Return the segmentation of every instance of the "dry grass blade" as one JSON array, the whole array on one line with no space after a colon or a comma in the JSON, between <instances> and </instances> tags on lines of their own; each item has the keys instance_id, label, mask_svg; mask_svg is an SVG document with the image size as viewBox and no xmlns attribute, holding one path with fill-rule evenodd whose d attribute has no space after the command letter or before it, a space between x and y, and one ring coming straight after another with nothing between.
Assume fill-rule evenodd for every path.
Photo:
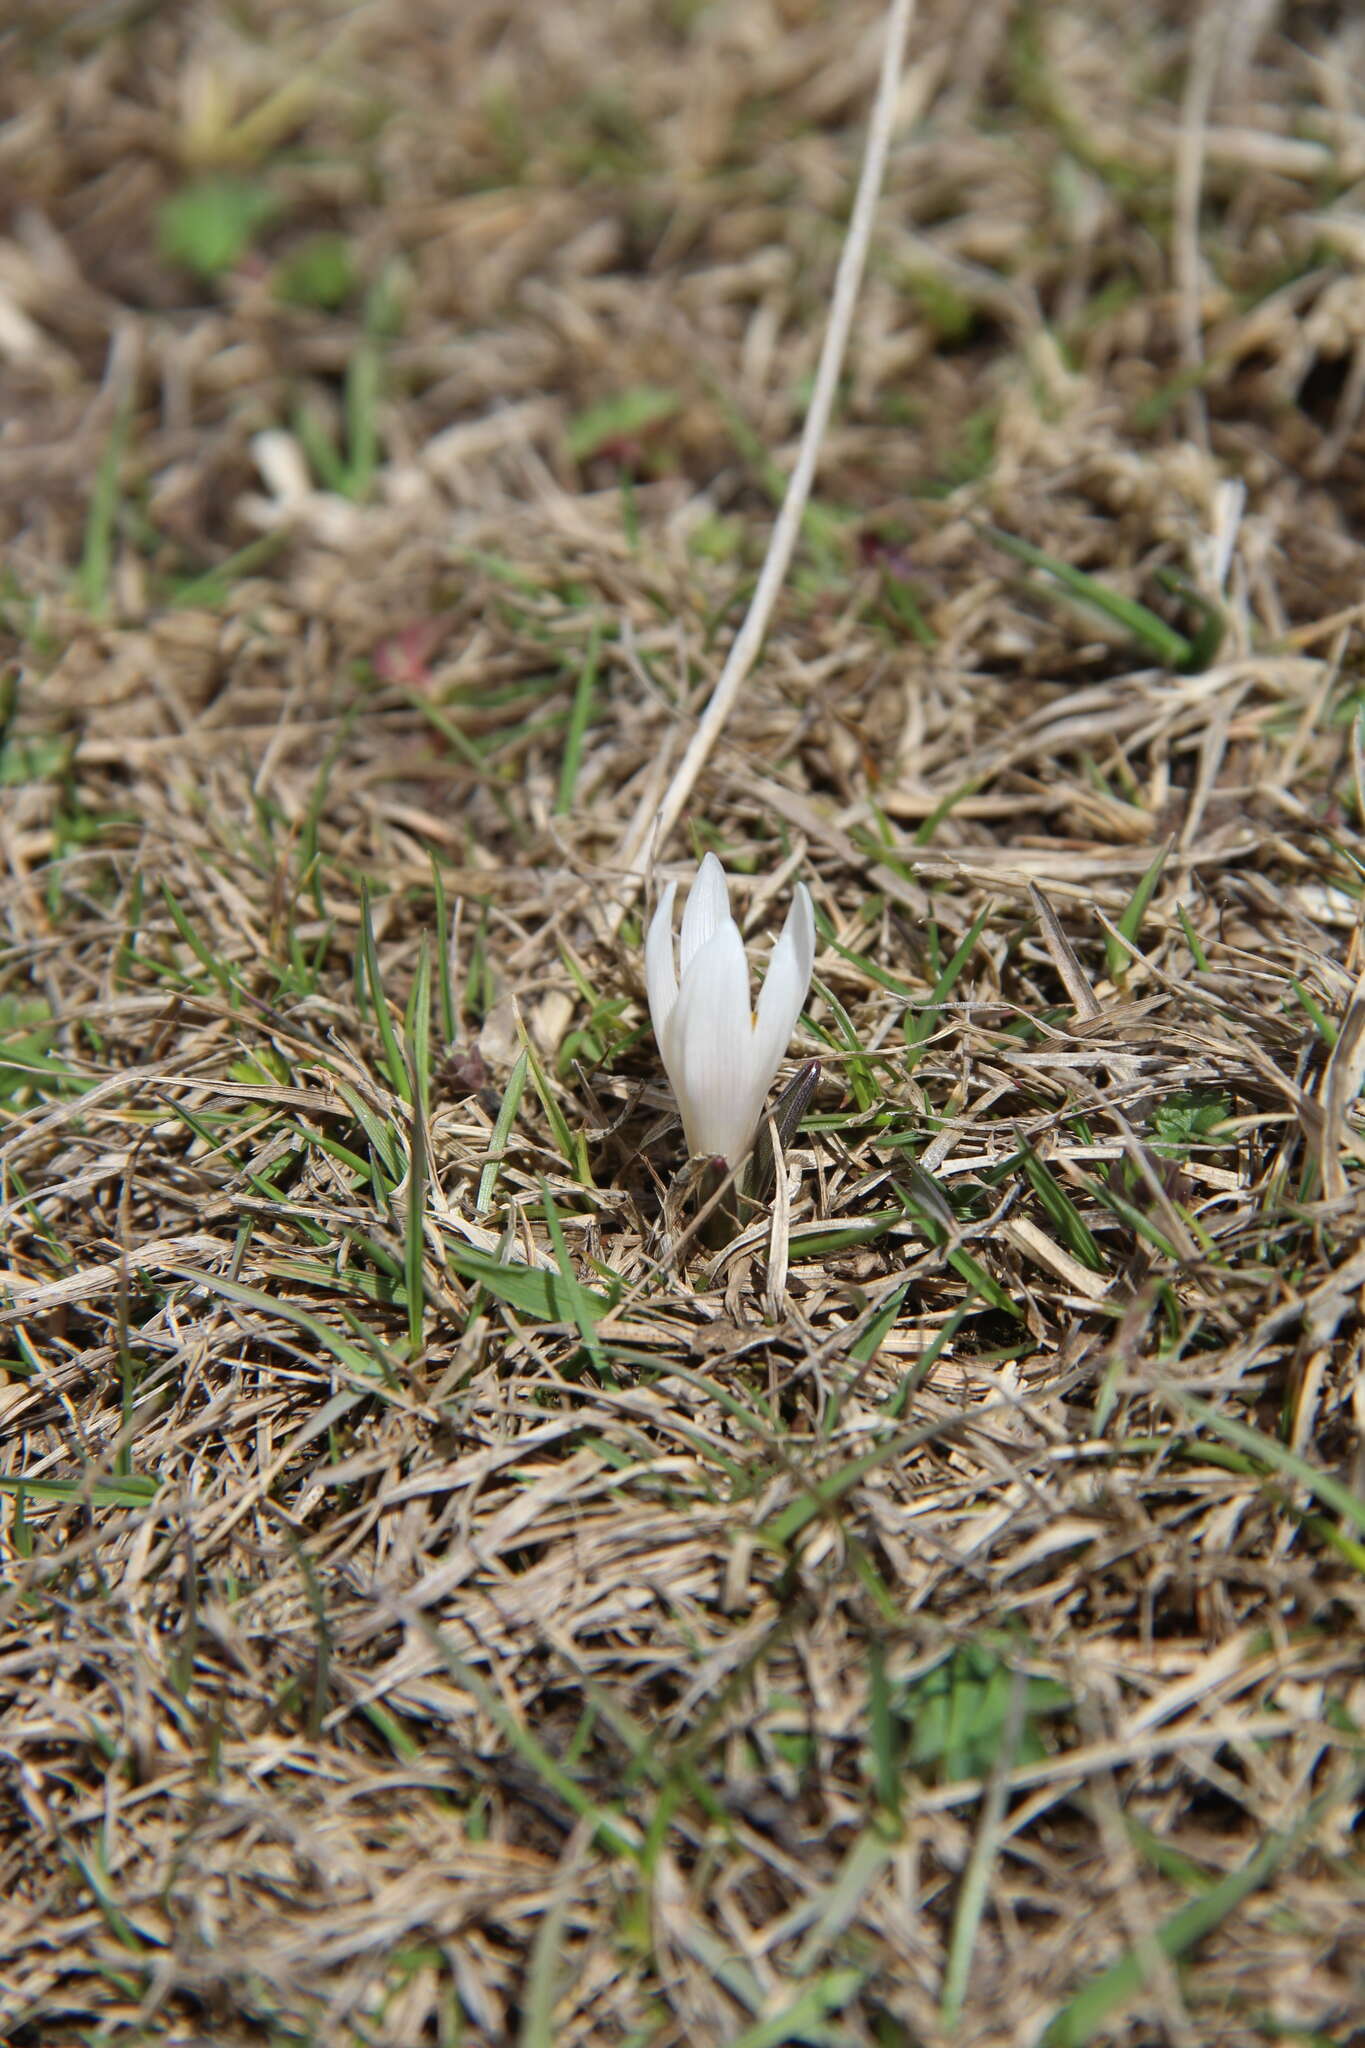
<instances>
[{"instance_id":1,"label":"dry grass blade","mask_svg":"<svg viewBox=\"0 0 1365 2048\"><path fill-rule=\"evenodd\" d=\"M732 712L740 690L757 657L789 569L814 481L848 343L891 141L915 0L889 0L877 95L871 116L861 174L836 273L830 309L797 459L785 491L754 594L700 722L646 832L622 849L621 861L629 874L641 877L650 849L661 848L686 807L706 762Z\"/></svg>"}]
</instances>

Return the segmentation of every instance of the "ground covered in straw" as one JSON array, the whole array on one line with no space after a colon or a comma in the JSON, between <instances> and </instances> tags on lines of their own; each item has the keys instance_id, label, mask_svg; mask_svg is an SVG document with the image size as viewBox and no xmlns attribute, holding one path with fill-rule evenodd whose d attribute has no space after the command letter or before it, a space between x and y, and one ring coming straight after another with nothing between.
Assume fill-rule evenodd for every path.
<instances>
[{"instance_id":1,"label":"ground covered in straw","mask_svg":"<svg viewBox=\"0 0 1365 2048\"><path fill-rule=\"evenodd\" d=\"M142 2042L567 2048L1346 2042L1361 2024L1365 1547L1361 875L1365 434L1365 31L1351 7L924 0L862 295L815 492L765 650L650 881L723 854L759 966L799 877L818 907L817 981L792 1050L822 1076L766 1211L728 1248L694 1228L677 1125L643 1010L638 852L745 611L803 420L881 59L881 0L406 0L185 6L21 4L0 27L0 1366L0 2035L13 2048Z\"/></svg>"}]
</instances>

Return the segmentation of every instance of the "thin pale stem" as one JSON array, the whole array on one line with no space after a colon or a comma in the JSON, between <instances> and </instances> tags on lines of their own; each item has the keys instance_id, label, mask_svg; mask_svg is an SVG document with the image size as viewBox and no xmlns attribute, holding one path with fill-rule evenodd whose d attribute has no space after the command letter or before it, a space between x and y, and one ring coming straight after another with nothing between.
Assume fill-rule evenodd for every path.
<instances>
[{"instance_id":1,"label":"thin pale stem","mask_svg":"<svg viewBox=\"0 0 1365 2048\"><path fill-rule=\"evenodd\" d=\"M751 603L694 735L653 817L636 821L620 853L622 875L610 917L613 931L617 930L650 863L677 822L716 743L761 646L792 555L814 478L844 359L893 132L914 0L890 0L881 68L854 207L840 257L829 317L799 451L781 506Z\"/></svg>"}]
</instances>

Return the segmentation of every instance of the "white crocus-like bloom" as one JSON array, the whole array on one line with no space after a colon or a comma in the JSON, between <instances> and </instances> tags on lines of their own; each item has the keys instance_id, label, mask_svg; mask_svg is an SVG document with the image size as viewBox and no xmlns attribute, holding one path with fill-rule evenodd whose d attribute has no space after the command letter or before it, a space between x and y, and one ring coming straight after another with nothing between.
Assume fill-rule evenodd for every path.
<instances>
[{"instance_id":1,"label":"white crocus-like bloom","mask_svg":"<svg viewBox=\"0 0 1365 2048\"><path fill-rule=\"evenodd\" d=\"M816 935L811 900L805 885L798 883L783 931L773 951L756 1012L751 1007L748 966L739 930L730 913L726 878L719 859L708 852L689 893L682 920L679 964L675 965L672 922L676 883L667 884L649 927L645 956L646 986L654 1031L680 1110L690 1156L722 1157L733 1168L749 1148L769 1089L807 995L813 968Z\"/></svg>"}]
</instances>

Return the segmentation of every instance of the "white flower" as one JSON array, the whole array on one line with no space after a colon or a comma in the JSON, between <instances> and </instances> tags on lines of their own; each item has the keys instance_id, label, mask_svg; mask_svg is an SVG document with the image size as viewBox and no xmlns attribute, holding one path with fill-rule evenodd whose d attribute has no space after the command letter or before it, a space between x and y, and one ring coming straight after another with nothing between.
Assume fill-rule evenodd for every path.
<instances>
[{"instance_id":1,"label":"white flower","mask_svg":"<svg viewBox=\"0 0 1365 2048\"><path fill-rule=\"evenodd\" d=\"M676 883L667 884L649 927L645 955L646 986L654 1032L680 1110L690 1156L723 1157L732 1168L749 1148L769 1089L807 995L813 967L816 934L811 899L805 885L798 883L783 931L773 951L756 1012L751 1009L748 967L740 932L730 914L726 877L719 859L708 852L688 896L681 927L680 970L675 965L672 920Z\"/></svg>"}]
</instances>

